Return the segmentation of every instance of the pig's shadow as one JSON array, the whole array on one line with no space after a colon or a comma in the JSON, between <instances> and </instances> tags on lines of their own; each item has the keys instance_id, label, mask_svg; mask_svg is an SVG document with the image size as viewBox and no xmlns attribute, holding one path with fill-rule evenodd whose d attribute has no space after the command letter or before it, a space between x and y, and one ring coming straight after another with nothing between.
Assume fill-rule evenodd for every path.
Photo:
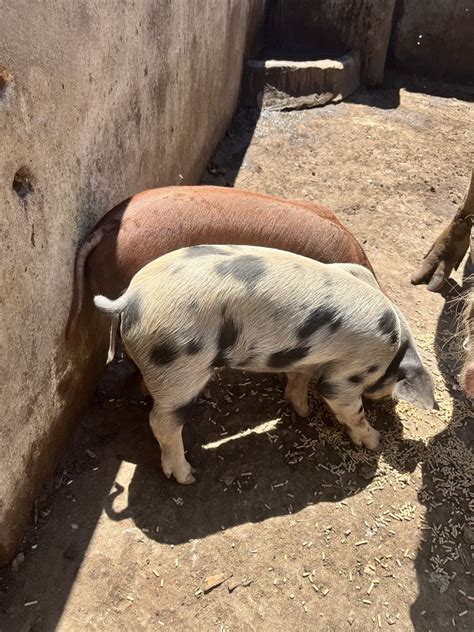
<instances>
[{"instance_id":1,"label":"pig's shadow","mask_svg":"<svg viewBox=\"0 0 474 632\"><path fill-rule=\"evenodd\" d=\"M105 503L105 512L113 520L131 519L148 537L163 543L178 544L248 522L259 522L273 516L295 513L307 506L320 502L336 502L357 493L371 482L377 467L378 455L352 445L344 431L321 401L313 402L314 415L308 421L296 417L282 400L282 387L279 377L227 372L216 376L209 386L210 398L198 400L192 414L192 421L185 427L184 438L188 459L198 470L196 483L190 486L182 486L165 478L160 468L160 450L148 426L146 410L137 411L136 423L128 424L120 434L118 459L137 464L130 483L120 484L120 477ZM383 432L383 456L399 471L412 471L416 466L419 449L417 442L402 440L403 427L391 404L369 406L369 413L375 426Z\"/></svg>"}]
</instances>

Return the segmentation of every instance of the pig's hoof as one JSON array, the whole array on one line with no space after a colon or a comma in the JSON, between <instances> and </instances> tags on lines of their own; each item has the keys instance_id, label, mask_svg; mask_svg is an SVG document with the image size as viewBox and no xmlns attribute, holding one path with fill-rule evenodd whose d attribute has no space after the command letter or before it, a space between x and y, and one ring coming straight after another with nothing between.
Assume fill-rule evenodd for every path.
<instances>
[{"instance_id":1,"label":"pig's hoof","mask_svg":"<svg viewBox=\"0 0 474 632\"><path fill-rule=\"evenodd\" d=\"M378 449L380 441L379 439L380 435L378 431L372 428L364 432L358 432L353 430L349 432L350 437L353 443L358 446L364 446L369 449L374 451Z\"/></svg>"},{"instance_id":2,"label":"pig's hoof","mask_svg":"<svg viewBox=\"0 0 474 632\"><path fill-rule=\"evenodd\" d=\"M190 470L181 472L179 471L175 471L171 468L167 468L163 467L163 471L166 477L169 479L173 476L179 484L188 485L186 484L191 484L195 482L195 478L192 473L195 472L195 468L190 468Z\"/></svg>"},{"instance_id":3,"label":"pig's hoof","mask_svg":"<svg viewBox=\"0 0 474 632\"><path fill-rule=\"evenodd\" d=\"M349 431L349 435L351 440L354 445L358 446L362 446L362 440L359 436L354 433Z\"/></svg>"},{"instance_id":4,"label":"pig's hoof","mask_svg":"<svg viewBox=\"0 0 474 632\"><path fill-rule=\"evenodd\" d=\"M378 449L380 444L380 433L373 428L370 432L366 434L362 441L365 447L369 449L374 451Z\"/></svg>"},{"instance_id":5,"label":"pig's hoof","mask_svg":"<svg viewBox=\"0 0 474 632\"><path fill-rule=\"evenodd\" d=\"M292 392L287 389L286 388L284 396L286 401L290 403L297 415L303 418L308 417L310 412L309 407L307 401L302 403L298 401L294 401Z\"/></svg>"},{"instance_id":6,"label":"pig's hoof","mask_svg":"<svg viewBox=\"0 0 474 632\"><path fill-rule=\"evenodd\" d=\"M178 464L173 470L173 474L177 482L184 485L191 484L196 481L192 473L194 471L191 465L185 460L183 462Z\"/></svg>"},{"instance_id":7,"label":"pig's hoof","mask_svg":"<svg viewBox=\"0 0 474 632\"><path fill-rule=\"evenodd\" d=\"M173 474L176 480L179 484L186 485L191 484L195 482L195 478L192 473L194 471L192 467L186 462L185 466L178 468L173 471Z\"/></svg>"},{"instance_id":8,"label":"pig's hoof","mask_svg":"<svg viewBox=\"0 0 474 632\"><path fill-rule=\"evenodd\" d=\"M173 470L173 465L172 461L165 458L162 458L161 464L162 466L162 470L165 475L169 480L174 473Z\"/></svg>"},{"instance_id":9,"label":"pig's hoof","mask_svg":"<svg viewBox=\"0 0 474 632\"><path fill-rule=\"evenodd\" d=\"M186 485L191 484L195 482L195 477L190 473L189 473L186 478L182 479L176 477L177 482L181 484Z\"/></svg>"},{"instance_id":10,"label":"pig's hoof","mask_svg":"<svg viewBox=\"0 0 474 632\"><path fill-rule=\"evenodd\" d=\"M162 468L163 472L168 479L170 479L172 474L172 470L164 467L162 465Z\"/></svg>"},{"instance_id":11,"label":"pig's hoof","mask_svg":"<svg viewBox=\"0 0 474 632\"><path fill-rule=\"evenodd\" d=\"M309 416L310 412L308 404L302 404L304 405L294 406L295 411L300 417L305 418Z\"/></svg>"}]
</instances>

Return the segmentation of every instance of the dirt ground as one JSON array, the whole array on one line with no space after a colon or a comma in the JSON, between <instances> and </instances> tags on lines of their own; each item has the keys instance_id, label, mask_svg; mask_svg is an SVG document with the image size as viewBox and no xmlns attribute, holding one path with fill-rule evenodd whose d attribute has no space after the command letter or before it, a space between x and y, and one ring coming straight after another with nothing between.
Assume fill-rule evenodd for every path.
<instances>
[{"instance_id":1,"label":"dirt ground","mask_svg":"<svg viewBox=\"0 0 474 632\"><path fill-rule=\"evenodd\" d=\"M383 433L383 447L379 455L354 447L316 395L310 420L295 419L283 400L281 384L275 376L220 373L196 405L192 423L184 432L189 459L198 468L198 482L185 488L165 479L159 468L159 449L147 425L147 404L122 387L127 363L119 360L106 375L56 475L37 504L34 519L13 568L2 571L0 629L5 631L82 630L290 630L474 630L473 527L468 522L473 510L472 407L458 389L456 379L459 336L451 336L461 304L444 301L459 295L463 271L458 273L444 297L410 285L409 276L435 236L451 216L468 186L472 156L474 124L472 96L427 85L410 85L401 77L394 77L385 89L358 93L344 103L298 112L267 111L237 115L203 180L288 197L319 201L336 211L364 245L383 286L408 317L422 353L435 378L440 410L425 412L406 405L369 407L371 420ZM206 593L205 582L223 582Z\"/></svg>"}]
</instances>

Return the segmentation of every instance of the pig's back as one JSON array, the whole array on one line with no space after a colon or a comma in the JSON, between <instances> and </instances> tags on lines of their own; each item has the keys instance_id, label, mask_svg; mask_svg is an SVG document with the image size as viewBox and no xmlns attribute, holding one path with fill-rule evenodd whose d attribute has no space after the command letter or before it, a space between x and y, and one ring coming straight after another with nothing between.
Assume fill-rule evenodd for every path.
<instances>
[{"instance_id":1,"label":"pig's back","mask_svg":"<svg viewBox=\"0 0 474 632\"><path fill-rule=\"evenodd\" d=\"M319 205L295 202L255 193L220 187L170 187L146 191L131 198L108 213L98 224L104 234L102 242L89 256L87 263L87 274L94 291L115 298L126 288L135 273L156 258L179 248L200 244L234 243L279 248L300 254L322 262L347 262L358 263L370 268L365 252L350 231L343 226L331 211Z\"/></svg>"},{"instance_id":2,"label":"pig's back","mask_svg":"<svg viewBox=\"0 0 474 632\"><path fill-rule=\"evenodd\" d=\"M201 337L204 346L213 347L223 327L238 333L233 344L230 365L241 368L247 360L246 368L268 371L267 357L279 350L295 349L303 354L310 348L318 351L319 362L324 362L342 353L356 353L362 345L370 345L371 353L386 352L387 343L395 348L399 340L400 324L390 301L377 289L334 266L329 266L292 253L262 247L209 245L176 251L149 264L134 277L128 291L131 295L140 294L149 333L166 329L178 331L187 338Z\"/></svg>"}]
</instances>

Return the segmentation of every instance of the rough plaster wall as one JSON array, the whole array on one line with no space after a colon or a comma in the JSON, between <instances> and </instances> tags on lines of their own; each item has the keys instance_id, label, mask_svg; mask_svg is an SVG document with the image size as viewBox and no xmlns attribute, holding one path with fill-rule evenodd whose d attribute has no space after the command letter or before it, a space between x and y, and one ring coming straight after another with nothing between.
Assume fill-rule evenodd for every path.
<instances>
[{"instance_id":1,"label":"rough plaster wall","mask_svg":"<svg viewBox=\"0 0 474 632\"><path fill-rule=\"evenodd\" d=\"M196 181L231 118L237 99L244 52L263 17L265 0L76 0L0 0L0 190L2 273L1 281L2 337L1 379L2 385L2 420L0 426L0 562L10 559L42 482L52 471L61 448L102 367L104 355L104 324L92 313L89 326L68 349L62 336L71 297L73 260L77 245L105 212L132 193L155 186Z\"/></svg>"},{"instance_id":2,"label":"rough plaster wall","mask_svg":"<svg viewBox=\"0 0 474 632\"><path fill-rule=\"evenodd\" d=\"M470 82L474 81L474 0L397 0L394 24L390 46L390 58L398 68L414 74L421 74L431 78L455 81Z\"/></svg>"},{"instance_id":3,"label":"rough plaster wall","mask_svg":"<svg viewBox=\"0 0 474 632\"><path fill-rule=\"evenodd\" d=\"M288 47L310 49L331 49L343 53L353 48L358 49L361 55L362 67L362 80L370 85L376 85L382 82L387 49L389 41L395 0L271 0L271 21L269 27L269 36L271 44Z\"/></svg>"}]
</instances>

